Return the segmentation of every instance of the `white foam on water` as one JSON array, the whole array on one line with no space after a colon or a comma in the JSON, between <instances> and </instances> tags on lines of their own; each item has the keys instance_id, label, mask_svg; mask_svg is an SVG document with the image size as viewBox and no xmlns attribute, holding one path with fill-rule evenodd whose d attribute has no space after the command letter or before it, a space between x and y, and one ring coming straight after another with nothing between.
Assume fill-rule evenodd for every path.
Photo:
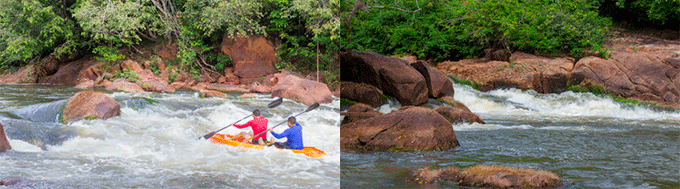
<instances>
[{"instance_id":1,"label":"white foam on water","mask_svg":"<svg viewBox=\"0 0 680 189\"><path fill-rule=\"evenodd\" d=\"M656 111L646 107L640 106L627 105L617 102L606 96L600 96L587 93L576 93L569 91L557 94L538 94L532 90L526 91L522 91L518 89L499 89L487 92L480 92L473 89L471 87L458 84L454 84L455 93L454 98L467 106L473 112L482 115L513 116L527 116L533 119L539 119L548 118L557 121L565 119L572 119L569 117L591 117L608 118L624 120L661 120L666 121L671 120L680 123L680 112Z\"/></svg>"},{"instance_id":2,"label":"white foam on water","mask_svg":"<svg viewBox=\"0 0 680 189\"><path fill-rule=\"evenodd\" d=\"M42 152L43 150L39 147L24 141L20 140L15 140L9 139L9 143L12 148L12 150L22 152Z\"/></svg>"},{"instance_id":3,"label":"white foam on water","mask_svg":"<svg viewBox=\"0 0 680 189\"><path fill-rule=\"evenodd\" d=\"M284 150L269 148L263 150L247 149L225 145L214 144L208 140L198 139L209 132L217 130L239 119L246 117L240 124L250 120L252 111L242 106L264 107L273 100L264 95L250 99L192 99L204 102L205 106L194 109L169 110L158 104L138 110L127 107L121 107L121 116L110 118L106 120L83 120L68 124L80 132L79 136L71 138L58 145L48 146L47 152L80 159L99 160L102 164L92 163L85 166L95 170L102 169L112 172L158 174L162 176L203 174L216 176L225 174L240 177L235 186L284 187L303 187L324 186L339 187L340 171L340 152L339 145L340 131L339 102L337 98L331 105L322 105L317 109L298 116L298 121L303 127L303 135L305 146L312 146L324 151L329 155L321 159L316 159ZM282 105L267 111L270 126L286 120L288 116L304 111L308 106L285 99ZM235 134L241 131L250 131L250 129L239 129L231 127L219 133ZM185 95L177 97L162 97L163 100L189 101ZM64 168L55 171L67 174L75 168ZM274 130L280 133L288 127L284 124ZM115 94L116 99L130 98L125 94ZM285 138L276 141L284 142Z\"/></svg>"}]
</instances>

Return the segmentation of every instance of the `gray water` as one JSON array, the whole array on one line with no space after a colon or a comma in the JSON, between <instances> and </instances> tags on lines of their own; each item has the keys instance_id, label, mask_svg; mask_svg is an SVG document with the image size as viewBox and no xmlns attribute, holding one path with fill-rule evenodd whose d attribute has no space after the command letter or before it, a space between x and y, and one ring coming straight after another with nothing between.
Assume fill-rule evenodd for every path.
<instances>
[{"instance_id":1,"label":"gray water","mask_svg":"<svg viewBox=\"0 0 680 189\"><path fill-rule=\"evenodd\" d=\"M121 116L103 120L83 120L67 124L58 123L57 118L65 101L80 90L69 87L46 85L0 85L0 119L13 150L0 154L0 179L17 178L23 181L18 185L39 188L340 188L339 109L339 100L335 99L332 104L323 104L317 109L299 116L298 121L303 127L303 136L306 146L312 146L324 151L329 155L321 159L316 159L286 151L269 148L262 150L247 149L215 144L197 138L249 115L253 109L264 107L273 100L266 94L259 95L255 98L237 99L238 94L229 94L230 99L212 98L199 98L196 91L180 91L170 94L134 94L119 92L104 92L121 104ZM284 99L283 105L262 112L270 121L270 126L283 121L289 116L304 111L307 105ZM242 130L231 127L220 132L234 134ZM275 131L282 132L285 127L276 127Z\"/></svg>"},{"instance_id":2,"label":"gray water","mask_svg":"<svg viewBox=\"0 0 680 189\"><path fill-rule=\"evenodd\" d=\"M455 182L448 182L424 185L403 182L410 171L427 167L454 166L461 168L477 165L502 165L546 170L557 174L565 184L562 188L680 188L680 112L659 110L615 102L607 97L581 93L566 92L561 94L537 94L532 91L523 91L512 89L505 89L486 92L478 92L466 86L454 84L456 92L454 98L466 104L471 110L485 120L487 124L467 123L452 125L461 146L443 152L386 152L359 154L343 153L341 157L341 184L343 188L408 187L458 187ZM400 107L392 101L392 105L384 105L379 111L388 112Z\"/></svg>"}]
</instances>

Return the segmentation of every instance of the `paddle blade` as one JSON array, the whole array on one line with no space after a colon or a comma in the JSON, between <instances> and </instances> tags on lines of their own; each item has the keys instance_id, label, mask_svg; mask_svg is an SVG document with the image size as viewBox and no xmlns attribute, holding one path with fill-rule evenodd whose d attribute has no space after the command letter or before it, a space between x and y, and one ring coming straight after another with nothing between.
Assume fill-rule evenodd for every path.
<instances>
[{"instance_id":1,"label":"paddle blade","mask_svg":"<svg viewBox=\"0 0 680 189\"><path fill-rule=\"evenodd\" d=\"M203 136L204 139L209 139L210 138L215 134L217 133L215 132L211 132Z\"/></svg>"},{"instance_id":2,"label":"paddle blade","mask_svg":"<svg viewBox=\"0 0 680 189\"><path fill-rule=\"evenodd\" d=\"M315 103L311 105L307 108L308 109L304 111L307 112L308 112L315 109L319 107L319 103Z\"/></svg>"},{"instance_id":3,"label":"paddle blade","mask_svg":"<svg viewBox=\"0 0 680 189\"><path fill-rule=\"evenodd\" d=\"M282 105L283 99L281 98L278 99L270 103L267 107L268 108L273 108L279 106L281 103Z\"/></svg>"}]
</instances>

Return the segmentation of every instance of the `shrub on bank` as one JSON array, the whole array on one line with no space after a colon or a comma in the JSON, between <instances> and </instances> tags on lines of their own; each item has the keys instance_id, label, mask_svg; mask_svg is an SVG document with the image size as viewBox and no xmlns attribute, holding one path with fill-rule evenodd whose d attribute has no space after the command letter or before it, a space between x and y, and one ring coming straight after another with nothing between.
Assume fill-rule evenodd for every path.
<instances>
[{"instance_id":1,"label":"shrub on bank","mask_svg":"<svg viewBox=\"0 0 680 189\"><path fill-rule=\"evenodd\" d=\"M390 5L390 9L378 8L373 4L364 5L364 11L359 11L350 22L351 32L347 30L345 48L363 51L371 51L383 54L413 54L421 58L440 60L480 56L484 48L492 48L516 50L537 54L551 55L555 56L561 53L566 53L578 57L594 52L604 53L602 47L611 24L610 19L598 16L597 9L600 3L583 0L568 1L532 0L528 1L506 0L502 1L436 1L419 3L415 2L403 2L396 4L386 1L375 4ZM415 14L401 10L418 10ZM354 5L351 0L346 6Z\"/></svg>"}]
</instances>

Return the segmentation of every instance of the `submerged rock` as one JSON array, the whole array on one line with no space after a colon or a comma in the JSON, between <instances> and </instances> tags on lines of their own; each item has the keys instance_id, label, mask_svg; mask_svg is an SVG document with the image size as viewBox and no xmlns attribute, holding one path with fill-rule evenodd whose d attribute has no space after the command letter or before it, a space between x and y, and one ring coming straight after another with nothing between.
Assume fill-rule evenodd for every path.
<instances>
[{"instance_id":1,"label":"submerged rock","mask_svg":"<svg viewBox=\"0 0 680 189\"><path fill-rule=\"evenodd\" d=\"M113 99L107 96L103 92L87 91L84 91L77 93L69 99L64 107L64 111L62 121L66 123L71 122L77 121L85 118L85 117L97 119L107 119L111 117L118 116L120 115L120 105Z\"/></svg>"},{"instance_id":2,"label":"submerged rock","mask_svg":"<svg viewBox=\"0 0 680 189\"><path fill-rule=\"evenodd\" d=\"M505 166L493 166L477 165L461 171L457 168L452 166L439 168L427 168L411 172L405 182L430 183L434 183L442 181L456 181L459 185L464 186L488 188L554 188L562 186L562 182L556 174L547 171L524 168L517 168Z\"/></svg>"},{"instance_id":3,"label":"submerged rock","mask_svg":"<svg viewBox=\"0 0 680 189\"><path fill-rule=\"evenodd\" d=\"M485 122L477 115L473 113L468 110L467 111L463 109L451 107L449 106L440 106L436 108L435 107L435 111L444 116L447 120L453 124L464 122L471 123L475 122L483 124L485 124Z\"/></svg>"},{"instance_id":4,"label":"submerged rock","mask_svg":"<svg viewBox=\"0 0 680 189\"><path fill-rule=\"evenodd\" d=\"M21 179L13 178L6 178L4 179L0 179L0 186L11 186L16 185L22 182L22 180Z\"/></svg>"},{"instance_id":5,"label":"submerged rock","mask_svg":"<svg viewBox=\"0 0 680 189\"><path fill-rule=\"evenodd\" d=\"M378 116L383 115L383 114L375 110L370 106L365 104L359 103L354 105L353 105L347 109L347 112L343 113L340 114L344 116L345 116L341 123L342 124L350 123L358 120L370 118Z\"/></svg>"},{"instance_id":6,"label":"submerged rock","mask_svg":"<svg viewBox=\"0 0 680 189\"><path fill-rule=\"evenodd\" d=\"M341 125L341 144L342 148L355 149L362 151L400 151L423 150L428 151L432 150L437 151L441 151L453 148L460 145L449 121L441 115L433 110L421 107L408 106L398 110L392 111L391 113L370 118L363 119Z\"/></svg>"},{"instance_id":7,"label":"submerged rock","mask_svg":"<svg viewBox=\"0 0 680 189\"><path fill-rule=\"evenodd\" d=\"M0 124L0 153L7 151L12 149L8 140L5 134L4 129L1 123Z\"/></svg>"}]
</instances>

